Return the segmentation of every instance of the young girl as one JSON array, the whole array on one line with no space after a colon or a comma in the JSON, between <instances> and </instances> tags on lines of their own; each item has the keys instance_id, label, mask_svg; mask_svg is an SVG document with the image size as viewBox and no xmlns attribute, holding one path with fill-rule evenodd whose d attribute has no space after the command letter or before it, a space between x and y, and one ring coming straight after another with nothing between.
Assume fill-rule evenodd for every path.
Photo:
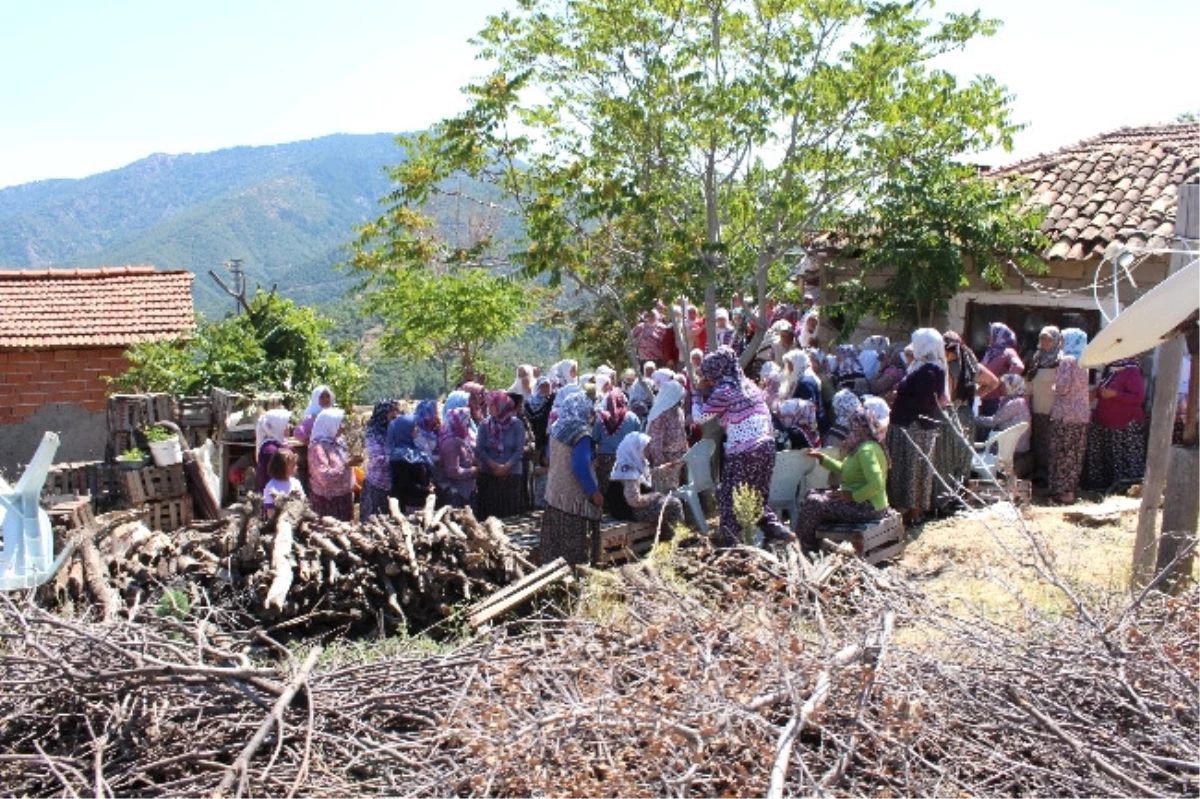
<instances>
[{"instance_id":1,"label":"young girl","mask_svg":"<svg viewBox=\"0 0 1200 799\"><path fill-rule=\"evenodd\" d=\"M271 457L267 469L270 480L266 483L263 493L263 510L264 518L270 518L279 499L296 492L301 498L305 497L304 489L296 476L298 469L298 456L289 449L279 449Z\"/></svg>"},{"instance_id":2,"label":"young girl","mask_svg":"<svg viewBox=\"0 0 1200 799\"><path fill-rule=\"evenodd\" d=\"M330 516L343 521L353 521L354 466L363 463L362 457L351 457L340 439L344 410L337 408L327 408L319 413L312 427L309 452L310 487L312 492L310 503L313 510L318 516Z\"/></svg>"}]
</instances>

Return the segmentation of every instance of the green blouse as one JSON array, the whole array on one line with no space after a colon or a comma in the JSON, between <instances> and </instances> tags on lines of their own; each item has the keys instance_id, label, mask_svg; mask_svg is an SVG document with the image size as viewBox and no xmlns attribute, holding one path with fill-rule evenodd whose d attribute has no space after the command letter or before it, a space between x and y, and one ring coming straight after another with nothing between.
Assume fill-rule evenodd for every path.
<instances>
[{"instance_id":1,"label":"green blouse","mask_svg":"<svg viewBox=\"0 0 1200 799\"><path fill-rule=\"evenodd\" d=\"M831 471L841 475L841 489L850 492L855 502L870 502L876 510L884 510L888 504L886 489L888 466L888 458L881 445L874 441L866 441L854 453L842 461L826 456L822 460L823 465Z\"/></svg>"}]
</instances>

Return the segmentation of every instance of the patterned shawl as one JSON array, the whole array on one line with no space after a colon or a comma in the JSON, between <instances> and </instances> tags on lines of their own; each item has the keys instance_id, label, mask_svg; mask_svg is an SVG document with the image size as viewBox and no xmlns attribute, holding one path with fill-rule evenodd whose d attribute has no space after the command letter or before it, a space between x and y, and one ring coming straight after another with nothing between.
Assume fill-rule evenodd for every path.
<instances>
[{"instance_id":1,"label":"patterned shawl","mask_svg":"<svg viewBox=\"0 0 1200 799\"><path fill-rule=\"evenodd\" d=\"M627 400L623 392L618 389L612 389L607 395L604 405L604 409L597 414L609 435L614 435L624 422L627 412Z\"/></svg>"},{"instance_id":2,"label":"patterned shawl","mask_svg":"<svg viewBox=\"0 0 1200 799\"><path fill-rule=\"evenodd\" d=\"M556 417L551 423L550 434L553 438L573 448L580 438L591 435L591 421L594 409L592 400L581 390L564 394L561 390L555 404Z\"/></svg>"},{"instance_id":3,"label":"patterned shawl","mask_svg":"<svg viewBox=\"0 0 1200 799\"><path fill-rule=\"evenodd\" d=\"M1012 329L1002 323L994 322L989 325L989 345L982 359L986 362L1003 355L1005 350L1011 348L1015 350L1017 346L1016 336Z\"/></svg>"}]
</instances>

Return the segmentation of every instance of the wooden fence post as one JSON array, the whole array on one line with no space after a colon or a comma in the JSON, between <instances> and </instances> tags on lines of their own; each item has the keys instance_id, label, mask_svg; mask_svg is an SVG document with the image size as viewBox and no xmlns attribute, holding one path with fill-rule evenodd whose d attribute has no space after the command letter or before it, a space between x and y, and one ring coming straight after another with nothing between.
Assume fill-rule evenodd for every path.
<instances>
[{"instance_id":1,"label":"wooden fence post","mask_svg":"<svg viewBox=\"0 0 1200 799\"><path fill-rule=\"evenodd\" d=\"M1185 346L1184 336L1177 336L1160 346L1147 449L1147 460L1134 547L1131 586L1135 592L1150 582L1156 571L1158 542L1157 516L1165 487L1172 457L1172 440L1183 354ZM1190 183L1180 185L1176 216L1176 235L1195 241L1200 234L1200 184ZM1183 268L1195 256L1176 252L1171 259L1169 274L1174 274Z\"/></svg>"}]
</instances>

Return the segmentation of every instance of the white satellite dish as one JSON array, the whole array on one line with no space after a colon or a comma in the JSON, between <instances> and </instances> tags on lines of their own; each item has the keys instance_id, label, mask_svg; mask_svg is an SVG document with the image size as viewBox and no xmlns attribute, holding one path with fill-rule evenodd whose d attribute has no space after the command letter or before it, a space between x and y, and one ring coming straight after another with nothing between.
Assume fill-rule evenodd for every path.
<instances>
[{"instance_id":1,"label":"white satellite dish","mask_svg":"<svg viewBox=\"0 0 1200 799\"><path fill-rule=\"evenodd\" d=\"M1187 267L1169 277L1135 302L1101 331L1087 347L1080 361L1081 366L1094 368L1150 350L1177 335L1181 326L1200 311L1200 261L1193 260Z\"/></svg>"}]
</instances>

